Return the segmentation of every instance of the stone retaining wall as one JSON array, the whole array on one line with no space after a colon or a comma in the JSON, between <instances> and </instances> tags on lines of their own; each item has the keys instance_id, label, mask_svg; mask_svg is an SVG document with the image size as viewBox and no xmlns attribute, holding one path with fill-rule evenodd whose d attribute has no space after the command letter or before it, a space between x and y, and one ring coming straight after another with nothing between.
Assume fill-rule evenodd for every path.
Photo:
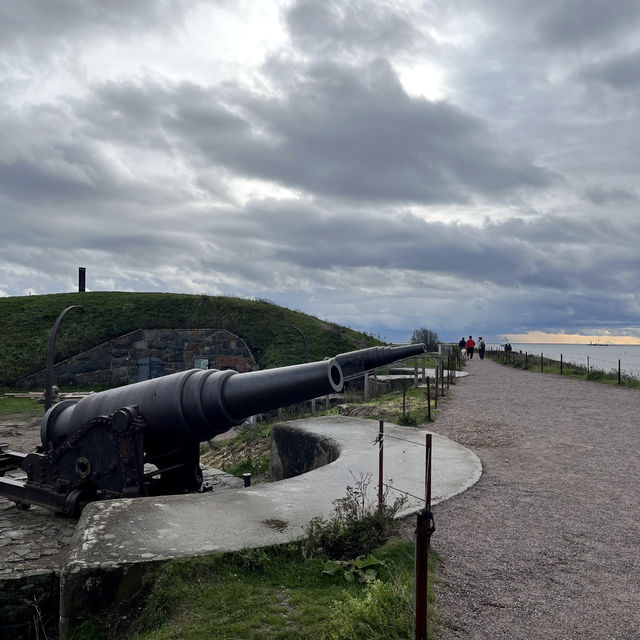
<instances>
[{"instance_id":1,"label":"stone retaining wall","mask_svg":"<svg viewBox=\"0 0 640 640\"><path fill-rule=\"evenodd\" d=\"M207 329L181 330L157 329L138 329L57 364L54 368L56 384L60 386L117 386L129 384L139 380L194 368L231 369L241 372L257 370L257 366L250 350L242 339L227 331ZM42 388L45 384L46 370L41 370L18 381L16 386L20 388Z\"/></svg>"}]
</instances>

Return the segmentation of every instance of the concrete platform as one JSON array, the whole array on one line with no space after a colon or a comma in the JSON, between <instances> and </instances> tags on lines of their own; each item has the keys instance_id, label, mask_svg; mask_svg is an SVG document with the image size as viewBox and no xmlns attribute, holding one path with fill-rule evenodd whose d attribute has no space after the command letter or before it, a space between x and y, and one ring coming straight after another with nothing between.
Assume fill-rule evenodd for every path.
<instances>
[{"instance_id":1,"label":"concrete platform","mask_svg":"<svg viewBox=\"0 0 640 640\"><path fill-rule=\"evenodd\" d=\"M131 593L145 571L145 567L174 558L227 552L282 543L302 538L307 525L314 516L328 517L333 514L333 501L346 495L346 487L369 475L371 480L369 490L371 501L376 499L378 476L378 422L339 416L328 416L285 423L282 427L296 432L303 447L312 447L317 460L335 458L331 463L286 480L217 493L97 502L86 507L79 522L69 561L61 574L61 632L68 631L89 614L96 614L113 603L104 597L106 593ZM385 424L384 479L391 486L389 498L409 494L403 515L417 512L424 506L425 478L425 430ZM434 434L432 460L432 503L437 503L465 490L477 482L481 474L481 461L468 449L446 438ZM126 581L127 577L134 579L127 588L112 588Z\"/></svg>"},{"instance_id":2,"label":"concrete platform","mask_svg":"<svg viewBox=\"0 0 640 640\"><path fill-rule=\"evenodd\" d=\"M406 372L401 373L378 375L375 376L375 380L381 382L385 382L399 380L415 380L415 373L413 369L406 369ZM470 375L465 371L451 370L452 377L461 378ZM432 381L435 378L436 370L427 368L425 371L425 379L428 375ZM418 373L419 387L426 386L426 379L424 382L421 369ZM445 369L445 379L449 371ZM396 371L400 371L398 368Z\"/></svg>"}]
</instances>

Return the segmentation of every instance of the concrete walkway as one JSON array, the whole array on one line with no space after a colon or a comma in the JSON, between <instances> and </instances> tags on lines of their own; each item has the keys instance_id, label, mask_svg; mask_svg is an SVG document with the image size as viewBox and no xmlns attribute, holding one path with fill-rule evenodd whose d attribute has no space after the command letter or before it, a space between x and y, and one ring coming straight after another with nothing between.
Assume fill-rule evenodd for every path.
<instances>
[{"instance_id":1,"label":"concrete walkway","mask_svg":"<svg viewBox=\"0 0 640 640\"><path fill-rule=\"evenodd\" d=\"M96 600L91 592L104 594L101 583L124 579L133 566L187 556L212 554L281 543L301 538L309 521L315 516L328 517L333 513L333 501L346 495L346 486L352 486L368 474L371 478L370 497L375 500L378 477L377 421L330 416L290 423L297 430L324 445L337 447L340 456L333 462L304 474L285 480L217 493L97 502L86 507L79 522L75 543L61 578L62 629L73 627L78 620L108 604L103 596ZM409 493L404 515L422 509L425 486L425 430L386 424L385 428L384 481L392 487L389 497ZM445 437L434 435L432 461L432 497L434 504L462 492L479 480L482 471L479 459L471 451Z\"/></svg>"}]
</instances>

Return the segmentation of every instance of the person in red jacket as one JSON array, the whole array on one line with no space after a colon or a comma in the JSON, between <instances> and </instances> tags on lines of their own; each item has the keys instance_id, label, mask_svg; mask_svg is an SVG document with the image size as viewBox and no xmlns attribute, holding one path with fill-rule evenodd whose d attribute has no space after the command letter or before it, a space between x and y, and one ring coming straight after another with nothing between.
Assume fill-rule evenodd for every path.
<instances>
[{"instance_id":1,"label":"person in red jacket","mask_svg":"<svg viewBox=\"0 0 640 640\"><path fill-rule=\"evenodd\" d=\"M474 348L476 343L475 342L472 338L472 336L469 336L468 340L466 342L465 347L467 351L467 355L469 359L473 359Z\"/></svg>"}]
</instances>

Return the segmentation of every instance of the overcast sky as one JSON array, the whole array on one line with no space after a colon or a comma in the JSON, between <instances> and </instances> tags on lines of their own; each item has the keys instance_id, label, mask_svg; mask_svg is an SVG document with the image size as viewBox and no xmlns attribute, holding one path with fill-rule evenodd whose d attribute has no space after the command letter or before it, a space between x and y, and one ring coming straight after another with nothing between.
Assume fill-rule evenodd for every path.
<instances>
[{"instance_id":1,"label":"overcast sky","mask_svg":"<svg viewBox=\"0 0 640 640\"><path fill-rule=\"evenodd\" d=\"M408 339L415 328L429 327L445 340L480 334L491 340L531 332L640 337L640 183L640 0L412 0L209 0L0 0L0 297L76 291L78 266L86 266L88 290L158 291L234 295L265 299L392 340Z\"/></svg>"}]
</instances>

